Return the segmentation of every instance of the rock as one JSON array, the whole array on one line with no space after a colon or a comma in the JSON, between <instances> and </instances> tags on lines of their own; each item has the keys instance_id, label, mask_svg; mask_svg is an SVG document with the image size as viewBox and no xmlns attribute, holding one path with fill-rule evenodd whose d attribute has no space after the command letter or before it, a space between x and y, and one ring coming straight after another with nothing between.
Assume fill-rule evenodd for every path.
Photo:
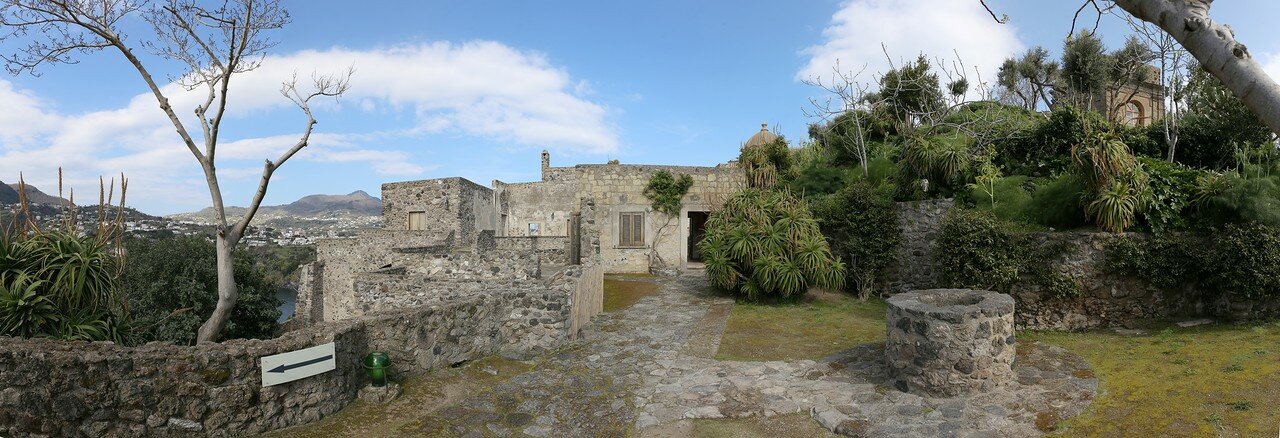
<instances>
[{"instance_id":1,"label":"rock","mask_svg":"<svg viewBox=\"0 0 1280 438\"><path fill-rule=\"evenodd\" d=\"M359 391L358 398L367 403L376 404L385 404L395 399L402 391L401 387L398 383L390 382L386 385L381 387L377 387L370 385L366 386Z\"/></svg>"},{"instance_id":2,"label":"rock","mask_svg":"<svg viewBox=\"0 0 1280 438\"><path fill-rule=\"evenodd\" d=\"M1212 319L1196 319L1192 320L1182 321L1176 323L1176 325L1183 328L1187 328L1197 326L1211 324L1214 322Z\"/></svg>"}]
</instances>

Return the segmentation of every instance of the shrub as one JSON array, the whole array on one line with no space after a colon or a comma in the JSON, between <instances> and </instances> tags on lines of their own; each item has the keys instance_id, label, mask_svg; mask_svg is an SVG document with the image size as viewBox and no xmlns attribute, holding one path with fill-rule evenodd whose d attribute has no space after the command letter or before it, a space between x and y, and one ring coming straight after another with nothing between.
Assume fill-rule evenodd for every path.
<instances>
[{"instance_id":1,"label":"shrub","mask_svg":"<svg viewBox=\"0 0 1280 438\"><path fill-rule=\"evenodd\" d=\"M1192 284L1210 296L1235 295L1252 298L1275 296L1280 292L1280 227L1253 223L1249 224L1230 224L1215 230L1207 236L1174 233L1159 235L1143 240L1124 238L1115 239L1105 246L1104 269L1113 274L1134 276L1160 288L1173 289Z\"/></svg>"},{"instance_id":2,"label":"shrub","mask_svg":"<svg viewBox=\"0 0 1280 438\"><path fill-rule=\"evenodd\" d=\"M802 168L798 171L796 177L791 181L787 185L792 192L800 194L805 197L826 195L834 193L844 186L848 179L849 171L844 169L825 165L810 165Z\"/></svg>"},{"instance_id":3,"label":"shrub","mask_svg":"<svg viewBox=\"0 0 1280 438\"><path fill-rule=\"evenodd\" d=\"M136 325L141 327L139 335L142 341L165 341L181 344L193 344L199 327L217 304L215 244L197 236L162 240L131 240L125 243L129 253L129 262L123 279ZM234 260L239 298L223 333L224 338L268 338L274 335L277 325L280 302L275 296L278 285L267 282L262 271L251 256L239 251Z\"/></svg>"},{"instance_id":4,"label":"shrub","mask_svg":"<svg viewBox=\"0 0 1280 438\"><path fill-rule=\"evenodd\" d=\"M1250 224L1229 224L1214 234L1212 249L1208 251L1203 262L1204 270L1203 283L1210 292L1218 294L1232 293L1251 298L1267 296L1275 296L1280 289L1280 228L1255 223Z\"/></svg>"},{"instance_id":5,"label":"shrub","mask_svg":"<svg viewBox=\"0 0 1280 438\"><path fill-rule=\"evenodd\" d=\"M708 277L713 285L752 300L768 297L790 297L803 295L811 285L838 289L843 283L844 265L832 255L815 219L803 202L786 192L756 189L746 189L733 196L708 219L705 238L698 244L703 255Z\"/></svg>"},{"instance_id":6,"label":"shrub","mask_svg":"<svg viewBox=\"0 0 1280 438\"><path fill-rule=\"evenodd\" d=\"M1049 118L1021 135L993 142L999 154L998 162L1008 173L1035 176L1046 176L1063 172L1069 168L1071 162L1070 155L1073 146L1085 141L1086 126L1104 127L1108 124L1101 116L1095 113L1064 105L1054 109Z\"/></svg>"},{"instance_id":7,"label":"shrub","mask_svg":"<svg viewBox=\"0 0 1280 438\"><path fill-rule=\"evenodd\" d=\"M791 153L784 138L779 137L773 141L762 145L747 146L741 150L738 161L746 172L749 186L755 188L771 188L780 181L784 181L792 177L792 158Z\"/></svg>"},{"instance_id":8,"label":"shrub","mask_svg":"<svg viewBox=\"0 0 1280 438\"><path fill-rule=\"evenodd\" d=\"M990 188L991 193L986 189L971 187L967 197L976 209L992 211L998 219L1009 221L1028 221L1028 209L1032 199L1032 194L1025 188L1029 179L1025 176L1018 175L999 178L994 180Z\"/></svg>"},{"instance_id":9,"label":"shrub","mask_svg":"<svg viewBox=\"0 0 1280 438\"><path fill-rule=\"evenodd\" d=\"M1037 224L1058 229L1069 229L1081 227L1087 223L1083 208L1084 186L1076 176L1069 174L1062 174L1035 188L1025 210L1027 218Z\"/></svg>"},{"instance_id":10,"label":"shrub","mask_svg":"<svg viewBox=\"0 0 1280 438\"><path fill-rule=\"evenodd\" d=\"M1086 214L1093 217L1098 227L1111 232L1122 232L1132 224L1136 216L1145 206L1149 193L1146 174L1130 151L1127 145L1109 133L1094 133L1087 136L1084 142L1073 146L1072 157L1076 173L1085 185L1087 198L1085 205Z\"/></svg>"},{"instance_id":11,"label":"shrub","mask_svg":"<svg viewBox=\"0 0 1280 438\"><path fill-rule=\"evenodd\" d=\"M1224 174L1204 173L1197 181L1197 203L1206 221L1216 225L1254 222L1280 227L1280 178L1269 176L1247 177L1237 172L1228 172Z\"/></svg>"},{"instance_id":12,"label":"shrub","mask_svg":"<svg viewBox=\"0 0 1280 438\"><path fill-rule=\"evenodd\" d=\"M894 260L902 237L898 222L897 209L891 198L890 188L886 186L874 186L866 181L856 181L814 206L814 214L821 228L828 237L834 254L844 262L848 274L846 284L853 287L860 297L867 297L886 267Z\"/></svg>"},{"instance_id":13,"label":"shrub","mask_svg":"<svg viewBox=\"0 0 1280 438\"><path fill-rule=\"evenodd\" d=\"M1187 229L1193 226L1194 213L1191 208L1196 191L1197 180L1205 173L1185 166L1157 159L1143 157L1138 159L1149 177L1150 200L1142 216L1153 231L1159 233L1167 231Z\"/></svg>"},{"instance_id":14,"label":"shrub","mask_svg":"<svg viewBox=\"0 0 1280 438\"><path fill-rule=\"evenodd\" d=\"M949 286L982 289L1007 290L1019 277L1019 266L1015 251L1011 250L1016 240L1012 233L989 212L955 208L951 210L944 219L941 233L937 243L935 261L943 283Z\"/></svg>"},{"instance_id":15,"label":"shrub","mask_svg":"<svg viewBox=\"0 0 1280 438\"><path fill-rule=\"evenodd\" d=\"M990 211L952 209L944 220L935 255L935 264L944 286L996 290L1008 292L1015 282L1024 281L1040 286L1043 295L1054 297L1064 297L1078 295L1081 289L1073 279L1055 270L1052 263L1068 249L1068 242L1050 239L1038 240L1032 236L1015 232L1008 224L999 220Z\"/></svg>"},{"instance_id":16,"label":"shrub","mask_svg":"<svg viewBox=\"0 0 1280 438\"><path fill-rule=\"evenodd\" d=\"M14 235L0 232L0 335L31 337L38 336L79 340L129 342L128 317L119 294L119 261L110 249L107 239L90 236L80 236L73 232L34 230Z\"/></svg>"}]
</instances>

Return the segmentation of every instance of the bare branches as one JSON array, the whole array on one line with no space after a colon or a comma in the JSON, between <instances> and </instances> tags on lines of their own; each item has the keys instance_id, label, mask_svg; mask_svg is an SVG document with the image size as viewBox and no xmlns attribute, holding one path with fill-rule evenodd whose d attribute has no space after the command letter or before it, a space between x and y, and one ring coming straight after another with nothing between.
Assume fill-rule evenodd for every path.
<instances>
[{"instance_id":1,"label":"bare branches","mask_svg":"<svg viewBox=\"0 0 1280 438\"><path fill-rule=\"evenodd\" d=\"M1002 14L998 17L992 9L986 2L986 0L980 0L982 5L995 21L999 24L1008 24L1009 18L1007 14Z\"/></svg>"},{"instance_id":2,"label":"bare branches","mask_svg":"<svg viewBox=\"0 0 1280 438\"><path fill-rule=\"evenodd\" d=\"M76 56L89 53L116 45L116 40L123 39L115 29L120 20L139 9L138 3L128 0L77 1L73 0L0 0L0 42L22 39L25 43L16 53L0 55L8 71L15 75L25 73L38 75L38 68L46 64L77 63Z\"/></svg>"},{"instance_id":3,"label":"bare branches","mask_svg":"<svg viewBox=\"0 0 1280 438\"><path fill-rule=\"evenodd\" d=\"M349 67L344 73L323 75L312 73L312 90L306 93L300 92L296 74L281 86L281 94L298 106L307 118L303 132L297 142L274 161L266 159L258 188L245 215L238 221L228 234L228 239L235 243L241 237L258 210L264 198L274 171L308 145L315 125L317 123L310 105L312 99L319 97L337 97L349 90L351 77L356 73L354 67Z\"/></svg>"},{"instance_id":4,"label":"bare branches","mask_svg":"<svg viewBox=\"0 0 1280 438\"><path fill-rule=\"evenodd\" d=\"M1096 13L1095 22L1090 32L1092 33L1096 33L1098 27L1102 16L1108 13L1114 6L1113 4L1109 4L1106 6L1102 6L1098 4L1097 0L1085 0L1083 4L1077 10L1073 16L1071 28L1067 36L1068 40L1074 35L1077 26L1077 22L1087 7L1092 6Z\"/></svg>"}]
</instances>

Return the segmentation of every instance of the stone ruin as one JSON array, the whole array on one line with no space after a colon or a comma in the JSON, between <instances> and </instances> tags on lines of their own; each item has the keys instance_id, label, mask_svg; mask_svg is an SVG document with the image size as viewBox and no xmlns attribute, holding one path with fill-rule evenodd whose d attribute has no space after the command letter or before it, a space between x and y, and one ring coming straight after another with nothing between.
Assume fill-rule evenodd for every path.
<instances>
[{"instance_id":1,"label":"stone ruin","mask_svg":"<svg viewBox=\"0 0 1280 438\"><path fill-rule=\"evenodd\" d=\"M1009 295L994 292L962 289L930 289L894 295L887 300L887 339L885 349L889 376L900 391L947 397L971 394L995 388L1015 380L1013 365L1016 351L1014 329L1014 299Z\"/></svg>"}]
</instances>

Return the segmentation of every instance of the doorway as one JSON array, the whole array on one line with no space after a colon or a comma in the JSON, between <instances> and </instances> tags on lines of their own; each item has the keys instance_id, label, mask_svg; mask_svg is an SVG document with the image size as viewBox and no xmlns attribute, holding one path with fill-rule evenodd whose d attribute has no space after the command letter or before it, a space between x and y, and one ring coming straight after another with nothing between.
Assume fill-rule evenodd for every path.
<instances>
[{"instance_id":1,"label":"doorway","mask_svg":"<svg viewBox=\"0 0 1280 438\"><path fill-rule=\"evenodd\" d=\"M705 227L709 215L708 212L690 211L688 214L689 228L687 249L688 261L692 263L698 263L702 262L701 254L696 245L705 237Z\"/></svg>"}]
</instances>

